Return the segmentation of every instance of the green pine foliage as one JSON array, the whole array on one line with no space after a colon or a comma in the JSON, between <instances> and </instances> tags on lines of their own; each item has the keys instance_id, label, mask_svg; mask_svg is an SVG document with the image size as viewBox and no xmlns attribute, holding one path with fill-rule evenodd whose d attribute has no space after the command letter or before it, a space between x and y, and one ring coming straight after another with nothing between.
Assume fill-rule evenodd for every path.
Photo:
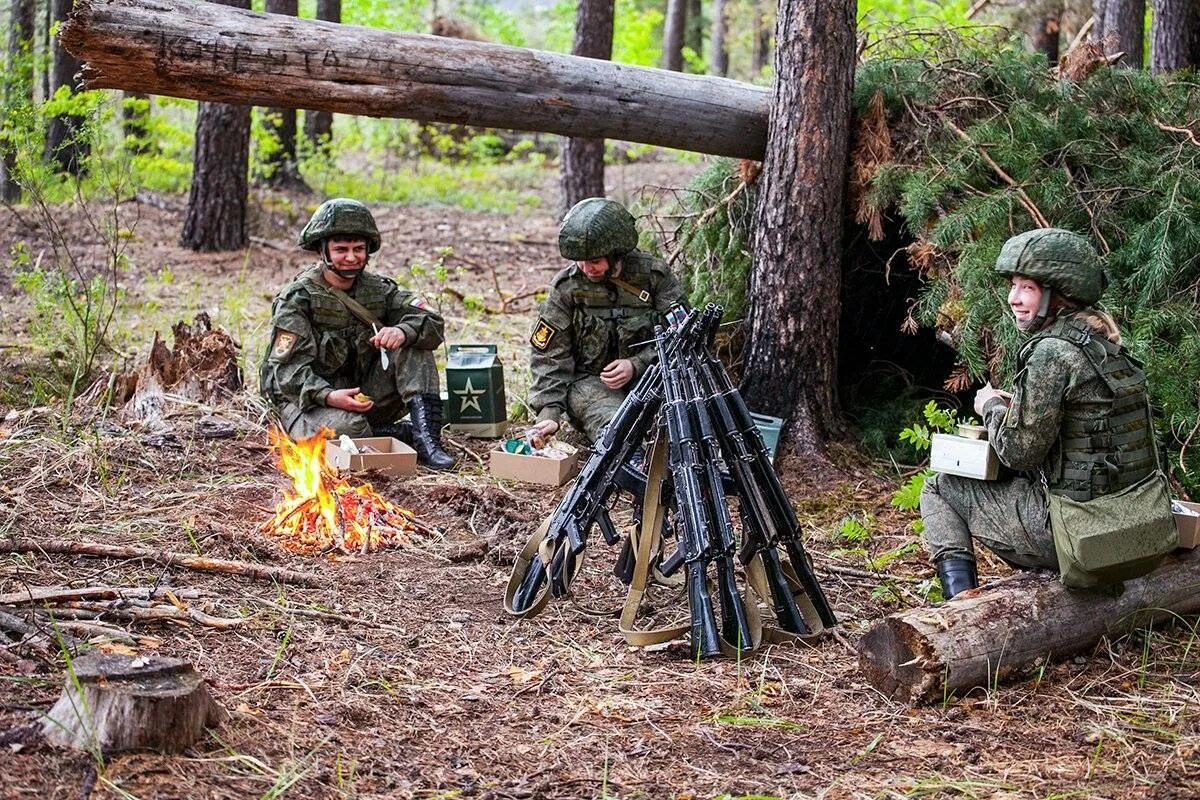
<instances>
[{"instance_id":1,"label":"green pine foliage","mask_svg":"<svg viewBox=\"0 0 1200 800\"><path fill-rule=\"evenodd\" d=\"M1200 277L1200 125L1200 82L1194 72L1161 78L1138 70L1099 68L1076 82L1055 77L1041 55L1028 53L1015 41L999 47L994 40L947 35L933 50L925 36L920 52L868 59L860 68L854 101L860 113L877 91L884 95L896 161L878 168L867 198L872 207L900 222L914 239L936 256L913 262L926 280L914 312L920 323L950 332L969 375L983 381L991 371L1007 381L1023 335L1009 322L1005 287L992 270L1000 246L1010 236L1046 223L1089 235L1104 255L1110 284L1100 307L1115 316L1132 351L1145 363L1162 430L1175 455L1177 477L1193 493L1200 485L1200 448L1195 447L1200 397L1200 341L1197 329Z\"/></svg>"}]
</instances>

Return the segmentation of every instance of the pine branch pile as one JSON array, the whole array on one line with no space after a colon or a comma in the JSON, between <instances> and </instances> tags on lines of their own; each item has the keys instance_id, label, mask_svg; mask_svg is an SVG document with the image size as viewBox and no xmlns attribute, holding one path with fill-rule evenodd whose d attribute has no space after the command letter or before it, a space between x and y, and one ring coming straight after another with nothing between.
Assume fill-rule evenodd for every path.
<instances>
[{"instance_id":1,"label":"pine branch pile","mask_svg":"<svg viewBox=\"0 0 1200 800\"><path fill-rule=\"evenodd\" d=\"M953 342L962 364L948 379L948 388L959 390L987 377L999 382L1009 379L1021 336L1007 318L1006 287L991 270L1001 246L1009 236L1036 227L1055 226L1088 234L1104 257L1110 284L1101 305L1117 319L1133 353L1144 362L1165 438L1175 455L1177 476L1190 493L1200 487L1200 408L1200 338L1196 329L1200 303L1200 81L1194 73L1156 78L1143 71L1110 68L1102 57L1085 48L1067 56L1061 79L1041 55L1028 53L1018 45L948 34L932 49L926 36L919 52L867 59L859 68L854 101L859 120L852 194L860 221L870 223L875 215L900 219L913 241L908 249L909 263L925 281L908 325L935 326ZM877 140L881 105L890 135L890 160L879 160L861 144Z\"/></svg>"}]
</instances>

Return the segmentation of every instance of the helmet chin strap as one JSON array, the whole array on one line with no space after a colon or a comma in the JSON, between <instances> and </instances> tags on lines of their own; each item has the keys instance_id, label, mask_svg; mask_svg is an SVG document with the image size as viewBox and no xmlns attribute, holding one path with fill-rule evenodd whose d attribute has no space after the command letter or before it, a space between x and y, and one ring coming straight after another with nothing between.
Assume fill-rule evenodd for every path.
<instances>
[{"instance_id":1,"label":"helmet chin strap","mask_svg":"<svg viewBox=\"0 0 1200 800\"><path fill-rule=\"evenodd\" d=\"M327 269L345 280L352 280L356 281L358 277L365 269L369 261L369 255L364 259L362 267L357 269L343 269L333 266L328 254L328 239L322 241L320 252L321 264L324 269Z\"/></svg>"},{"instance_id":2,"label":"helmet chin strap","mask_svg":"<svg viewBox=\"0 0 1200 800\"><path fill-rule=\"evenodd\" d=\"M1028 332L1034 332L1040 330L1046 323L1048 315L1052 292L1049 288L1044 288L1041 297L1038 310L1036 315L1028 321L1024 323L1017 322L1018 327L1023 331Z\"/></svg>"}]
</instances>

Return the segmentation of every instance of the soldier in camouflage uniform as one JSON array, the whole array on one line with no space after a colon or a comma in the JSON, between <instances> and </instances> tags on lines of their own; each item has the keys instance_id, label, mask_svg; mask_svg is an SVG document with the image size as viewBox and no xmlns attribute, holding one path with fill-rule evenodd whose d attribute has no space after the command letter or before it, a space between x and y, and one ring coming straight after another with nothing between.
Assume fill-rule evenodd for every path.
<instances>
[{"instance_id":1,"label":"soldier in camouflage uniform","mask_svg":"<svg viewBox=\"0 0 1200 800\"><path fill-rule=\"evenodd\" d=\"M987 387L979 391L974 401L1000 462L1012 472L991 483L939 473L927 480L920 500L925 540L947 597L978 585L972 536L1015 567L1057 569L1058 563L1048 521L1048 492L1084 501L1129 487L1154 471L1153 434L1146 403L1144 373L1121 345L1120 335L1110 317L1094 309L1106 283L1099 257L1085 236L1053 228L1030 231L1007 240L998 258L995 270L1010 279L1009 303L1018 326L1032 335L1020 350L1012 394Z\"/></svg>"},{"instance_id":2,"label":"soldier in camouflage uniform","mask_svg":"<svg viewBox=\"0 0 1200 800\"><path fill-rule=\"evenodd\" d=\"M398 287L392 280L365 270L370 255L378 250L382 241L370 211L358 201L341 198L323 202L300 233L299 246L318 253L321 261L305 270L278 293L272 307L272 339L261 366L260 385L263 395L276 408L282 428L293 437L308 437L324 427L355 438L392 434L415 446L420 462L436 469L448 469L454 461L440 445L441 407L438 375L433 351L444 341L444 321L419 297ZM407 411L412 422L394 424Z\"/></svg>"},{"instance_id":3,"label":"soldier in camouflage uniform","mask_svg":"<svg viewBox=\"0 0 1200 800\"><path fill-rule=\"evenodd\" d=\"M637 249L638 236L633 216L620 204L604 198L588 198L575 205L562 220L558 237L561 256L576 263L555 275L530 340L532 381L529 403L538 420L532 431L543 436L557 431L563 413L593 441L615 413L635 381L656 358L652 341L654 325L664 324L667 311L685 301L683 289L661 260Z\"/></svg>"}]
</instances>

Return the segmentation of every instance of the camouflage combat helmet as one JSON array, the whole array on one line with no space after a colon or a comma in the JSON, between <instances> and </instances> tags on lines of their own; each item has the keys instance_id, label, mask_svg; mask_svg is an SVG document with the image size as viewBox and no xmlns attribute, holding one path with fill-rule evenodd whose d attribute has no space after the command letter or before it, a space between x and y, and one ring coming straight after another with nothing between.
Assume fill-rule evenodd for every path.
<instances>
[{"instance_id":1,"label":"camouflage combat helmet","mask_svg":"<svg viewBox=\"0 0 1200 800\"><path fill-rule=\"evenodd\" d=\"M366 240L369 254L376 252L381 244L381 238L373 216L366 206L356 200L345 198L335 198L326 201L318 208L300 233L298 243L301 248L312 251L318 251L321 247L321 242L331 237L352 239L361 238Z\"/></svg>"},{"instance_id":2,"label":"camouflage combat helmet","mask_svg":"<svg viewBox=\"0 0 1200 800\"><path fill-rule=\"evenodd\" d=\"M1099 300L1106 285L1106 281L1100 258L1087 237L1063 229L1043 228L1022 233L1007 240L998 256L995 269L1004 276L1020 275L1034 280L1065 297L1086 305L1093 305Z\"/></svg>"},{"instance_id":3,"label":"camouflage combat helmet","mask_svg":"<svg viewBox=\"0 0 1200 800\"><path fill-rule=\"evenodd\" d=\"M559 250L564 258L574 261L586 261L611 256L621 256L635 249L639 241L634 218L621 204L605 198L595 197L582 200L571 208L562 221L559 231Z\"/></svg>"}]
</instances>

